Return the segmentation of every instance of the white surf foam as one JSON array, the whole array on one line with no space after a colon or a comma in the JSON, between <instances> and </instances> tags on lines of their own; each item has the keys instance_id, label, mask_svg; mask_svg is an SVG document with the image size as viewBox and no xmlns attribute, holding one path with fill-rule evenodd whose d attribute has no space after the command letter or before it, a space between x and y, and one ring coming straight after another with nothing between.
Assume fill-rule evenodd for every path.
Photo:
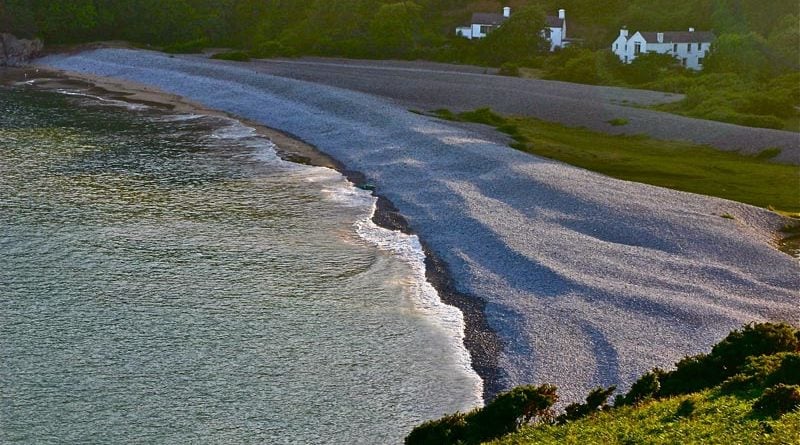
<instances>
[{"instance_id":1,"label":"white surf foam","mask_svg":"<svg viewBox=\"0 0 800 445\"><path fill-rule=\"evenodd\" d=\"M377 199L371 196L370 192L351 187L359 194L368 196L372 201L370 213L355 223L356 231L361 238L382 250L389 252L398 257L411 267L414 277L411 292L415 309L424 314L434 321L448 337L455 350L457 362L463 372L471 377L472 389L476 405L483 405L483 382L472 367L471 355L464 345L465 333L465 323L463 314L458 308L445 304L441 299L437 291L426 278L425 255L418 236L405 234L399 231L392 231L377 225L371 220L377 208Z\"/></svg>"},{"instance_id":2,"label":"white surf foam","mask_svg":"<svg viewBox=\"0 0 800 445\"><path fill-rule=\"evenodd\" d=\"M464 345L465 331L465 323L462 312L457 308L445 304L434 287L427 281L424 251L417 236L389 230L375 224L372 219L377 207L377 199L368 191L357 188L340 173L330 168L303 165L282 160L277 154L277 148L269 139L258 135L255 129L246 125L235 119L225 118L230 124L214 131L212 137L219 139L230 139L245 143L257 149L255 158L271 163L278 162L285 167L291 167L298 172L305 181L316 183L325 197L341 205L364 209L364 213L354 224L355 231L360 238L379 249L390 253L406 263L411 269L413 276L410 292L415 310L427 317L448 339L453 348L457 365L465 375L470 377L475 406L483 405L483 381L472 368L471 355Z\"/></svg>"},{"instance_id":3,"label":"white surf foam","mask_svg":"<svg viewBox=\"0 0 800 445\"><path fill-rule=\"evenodd\" d=\"M70 96L81 97L94 100L102 105L122 107L131 110L144 110L152 108L147 105L129 102L114 99L110 99L80 91L61 89L57 89L56 92Z\"/></svg>"},{"instance_id":4,"label":"white surf foam","mask_svg":"<svg viewBox=\"0 0 800 445\"><path fill-rule=\"evenodd\" d=\"M184 122L191 121L203 118L207 116L203 114L181 114L179 115L172 115L164 116L154 119L155 121L162 122Z\"/></svg>"}]
</instances>

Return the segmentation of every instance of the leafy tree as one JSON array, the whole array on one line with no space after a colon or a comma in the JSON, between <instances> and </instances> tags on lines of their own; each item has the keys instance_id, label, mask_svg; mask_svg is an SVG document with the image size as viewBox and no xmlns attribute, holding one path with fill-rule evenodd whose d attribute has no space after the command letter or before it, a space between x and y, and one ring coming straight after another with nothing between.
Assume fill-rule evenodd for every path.
<instances>
[{"instance_id":1,"label":"leafy tree","mask_svg":"<svg viewBox=\"0 0 800 445\"><path fill-rule=\"evenodd\" d=\"M666 74L672 69L678 73L684 70L677 64L676 60L672 55L650 52L645 54L640 55L629 64L624 66L620 71L624 79L633 84L641 84L652 81L656 78Z\"/></svg>"},{"instance_id":2,"label":"leafy tree","mask_svg":"<svg viewBox=\"0 0 800 445\"><path fill-rule=\"evenodd\" d=\"M767 41L768 54L773 65L777 66L782 71L800 71L800 16L794 15L787 15L781 19L769 35Z\"/></svg>"},{"instance_id":3,"label":"leafy tree","mask_svg":"<svg viewBox=\"0 0 800 445\"><path fill-rule=\"evenodd\" d=\"M383 4L372 19L369 28L369 40L375 51L375 55L394 57L409 54L418 44L422 26L422 7L411 1Z\"/></svg>"},{"instance_id":4,"label":"leafy tree","mask_svg":"<svg viewBox=\"0 0 800 445\"><path fill-rule=\"evenodd\" d=\"M493 65L500 65L505 62L516 61L521 61L528 59L545 50L546 46L542 31L545 27L544 15L538 9L531 7L525 7L515 13L501 26L489 34L486 38L481 41L482 51L487 61Z\"/></svg>"},{"instance_id":5,"label":"leafy tree","mask_svg":"<svg viewBox=\"0 0 800 445\"><path fill-rule=\"evenodd\" d=\"M94 29L97 25L97 13L94 4L91 0L75 0L71 1L39 1L36 13L39 29L45 39L49 40L70 42L83 40L92 35Z\"/></svg>"},{"instance_id":6,"label":"leafy tree","mask_svg":"<svg viewBox=\"0 0 800 445\"><path fill-rule=\"evenodd\" d=\"M763 51L766 45L763 38L754 33L747 34L726 34L719 36L713 44L704 65L706 71L712 73L737 73L747 78L762 77L769 66L767 58Z\"/></svg>"}]
</instances>

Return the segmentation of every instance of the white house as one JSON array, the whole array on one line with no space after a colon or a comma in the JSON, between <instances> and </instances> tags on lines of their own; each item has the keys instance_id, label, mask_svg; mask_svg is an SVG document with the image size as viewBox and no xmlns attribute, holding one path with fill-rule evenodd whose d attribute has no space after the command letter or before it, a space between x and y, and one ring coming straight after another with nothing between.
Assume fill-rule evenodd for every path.
<instances>
[{"instance_id":1,"label":"white house","mask_svg":"<svg viewBox=\"0 0 800 445\"><path fill-rule=\"evenodd\" d=\"M652 52L671 55L679 61L684 67L695 70L702 70L705 58L715 38L714 33L707 31L696 31L690 27L688 31L670 32L637 32L630 37L627 29L621 29L618 38L612 43L611 48L623 63L630 63L641 54Z\"/></svg>"},{"instance_id":2,"label":"white house","mask_svg":"<svg viewBox=\"0 0 800 445\"><path fill-rule=\"evenodd\" d=\"M511 7L503 7L503 14L495 13L474 13L472 17L470 25L461 26L456 28L456 34L467 39L480 39L485 37L493 30L501 26L511 15ZM543 37L550 43L550 50L553 51L559 48L565 47L568 43L566 36L567 28L565 10L561 8L557 16L546 16L546 25L542 32Z\"/></svg>"}]
</instances>

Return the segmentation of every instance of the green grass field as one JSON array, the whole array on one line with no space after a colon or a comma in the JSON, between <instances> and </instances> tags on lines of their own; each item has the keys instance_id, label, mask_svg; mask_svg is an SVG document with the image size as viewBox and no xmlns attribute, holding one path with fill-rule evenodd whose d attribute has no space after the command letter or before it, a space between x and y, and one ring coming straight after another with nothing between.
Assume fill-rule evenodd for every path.
<instances>
[{"instance_id":1,"label":"green grass field","mask_svg":"<svg viewBox=\"0 0 800 445\"><path fill-rule=\"evenodd\" d=\"M612 135L550 123L531 118L499 116L487 109L457 114L444 110L433 111L434 115L447 119L481 123L494 126L515 138L514 148L556 160L621 179L728 199L793 214L800 212L800 167L770 162L770 158L780 153L776 149L766 150L759 156L748 156L736 153L720 151L709 147L682 142L656 140L645 136L626 136Z\"/></svg>"}]
</instances>

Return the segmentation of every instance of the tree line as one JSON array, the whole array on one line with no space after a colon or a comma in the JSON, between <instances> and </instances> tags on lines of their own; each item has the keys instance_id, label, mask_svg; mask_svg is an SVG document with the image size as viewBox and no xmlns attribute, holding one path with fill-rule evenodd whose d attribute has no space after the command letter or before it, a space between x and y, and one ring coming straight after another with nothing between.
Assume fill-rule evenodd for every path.
<instances>
[{"instance_id":1,"label":"tree line","mask_svg":"<svg viewBox=\"0 0 800 445\"><path fill-rule=\"evenodd\" d=\"M557 9L567 9L570 34L582 38L585 46L592 49L606 48L622 26L651 31L695 28L715 31L719 35L727 34L754 35L766 41L772 52L781 53L795 47L791 30L797 28L800 4L794 0L772 0L768 2L752 0L610 0L599 2L592 0L511 0L504 2L493 0L317 0L302 2L291 0L171 0L167 2L155 0L3 0L0 4L0 28L23 37L40 36L48 43L66 43L118 39L153 45L169 45L201 39L212 45L253 49L266 44L282 50L302 54L396 56L410 55L423 49L444 51L453 46L455 26L467 23L472 12L498 12L507 5L517 12L531 7L541 14L554 14ZM786 54L776 54L776 60L785 59Z\"/></svg>"},{"instance_id":2,"label":"tree line","mask_svg":"<svg viewBox=\"0 0 800 445\"><path fill-rule=\"evenodd\" d=\"M795 0L608 0L405 0L169 0L0 0L0 30L22 37L41 37L46 44L75 43L102 40L124 40L176 52L193 52L205 47L229 47L242 50L236 58L308 55L371 58L419 59L490 66L505 66L504 73L517 74L520 67L538 70L541 77L583 83L628 86L684 93L689 97L668 111L741 124L800 130L800 118L795 107L800 103L800 3ZM702 74L692 73L676 65L672 59L655 55L639 58L631 65L623 65L608 50L622 26L641 31L713 30L717 37ZM455 35L456 26L467 24L473 12L500 12L503 6L512 6L512 18L484 39L473 42ZM580 39L581 45L550 55L539 32L543 28L545 14L554 14L559 9L567 10L568 36Z\"/></svg>"}]
</instances>

